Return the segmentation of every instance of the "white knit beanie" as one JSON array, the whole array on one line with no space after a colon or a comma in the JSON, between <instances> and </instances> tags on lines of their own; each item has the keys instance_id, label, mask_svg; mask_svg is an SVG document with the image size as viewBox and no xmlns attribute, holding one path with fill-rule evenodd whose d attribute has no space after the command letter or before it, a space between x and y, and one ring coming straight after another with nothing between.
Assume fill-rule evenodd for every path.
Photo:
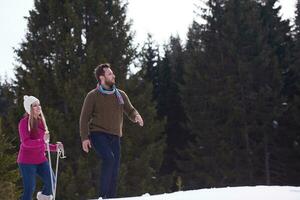
<instances>
[{"instance_id":1,"label":"white knit beanie","mask_svg":"<svg viewBox=\"0 0 300 200\"><path fill-rule=\"evenodd\" d=\"M26 95L23 97L24 101L24 105L25 111L29 114L30 114L31 108L31 104L37 101L39 101L39 99L37 99L37 98L33 96L28 96Z\"/></svg>"}]
</instances>

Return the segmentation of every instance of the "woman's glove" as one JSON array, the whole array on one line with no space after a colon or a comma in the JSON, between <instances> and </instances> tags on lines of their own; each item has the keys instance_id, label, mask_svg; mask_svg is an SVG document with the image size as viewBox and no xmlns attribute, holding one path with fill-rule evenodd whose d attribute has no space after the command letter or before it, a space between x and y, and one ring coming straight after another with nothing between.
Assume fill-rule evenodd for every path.
<instances>
[{"instance_id":1,"label":"woman's glove","mask_svg":"<svg viewBox=\"0 0 300 200\"><path fill-rule=\"evenodd\" d=\"M64 147L62 143L61 142L57 142L57 151L65 152L64 151Z\"/></svg>"},{"instance_id":2,"label":"woman's glove","mask_svg":"<svg viewBox=\"0 0 300 200\"><path fill-rule=\"evenodd\" d=\"M49 133L45 133L44 138L45 143L49 143L50 139L50 134Z\"/></svg>"},{"instance_id":3,"label":"woman's glove","mask_svg":"<svg viewBox=\"0 0 300 200\"><path fill-rule=\"evenodd\" d=\"M57 142L57 153L60 153L60 158L66 158L64 150L64 147L62 143L61 142Z\"/></svg>"}]
</instances>

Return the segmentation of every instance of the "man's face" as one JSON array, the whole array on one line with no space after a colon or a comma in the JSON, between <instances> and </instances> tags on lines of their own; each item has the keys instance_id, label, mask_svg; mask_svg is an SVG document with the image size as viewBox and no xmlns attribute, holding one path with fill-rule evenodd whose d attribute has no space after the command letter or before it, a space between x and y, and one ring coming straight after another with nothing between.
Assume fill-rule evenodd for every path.
<instances>
[{"instance_id":1,"label":"man's face","mask_svg":"<svg viewBox=\"0 0 300 200\"><path fill-rule=\"evenodd\" d=\"M101 85L102 84L109 86L113 86L115 83L115 76L113 72L110 68L105 68L103 69L105 73L104 72L104 76L100 76L101 81Z\"/></svg>"}]
</instances>

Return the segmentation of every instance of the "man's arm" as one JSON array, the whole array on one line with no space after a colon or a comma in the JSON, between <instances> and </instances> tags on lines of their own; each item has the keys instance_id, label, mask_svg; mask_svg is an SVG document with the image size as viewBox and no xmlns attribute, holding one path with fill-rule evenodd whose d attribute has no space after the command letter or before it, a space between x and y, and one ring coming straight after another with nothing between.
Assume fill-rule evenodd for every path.
<instances>
[{"instance_id":1,"label":"man's arm","mask_svg":"<svg viewBox=\"0 0 300 200\"><path fill-rule=\"evenodd\" d=\"M91 118L92 113L94 105L94 99L92 93L88 93L84 101L81 112L80 119L80 134L82 143L82 147L84 151L88 153L89 148L91 148L91 145L88 136L89 126L88 128L90 118Z\"/></svg>"},{"instance_id":2,"label":"man's arm","mask_svg":"<svg viewBox=\"0 0 300 200\"><path fill-rule=\"evenodd\" d=\"M132 121L139 124L141 126L143 126L144 123L142 118L140 114L138 112L133 106L130 101L126 93L124 92L122 92L123 97L124 101L124 111L125 113L131 121Z\"/></svg>"}]
</instances>

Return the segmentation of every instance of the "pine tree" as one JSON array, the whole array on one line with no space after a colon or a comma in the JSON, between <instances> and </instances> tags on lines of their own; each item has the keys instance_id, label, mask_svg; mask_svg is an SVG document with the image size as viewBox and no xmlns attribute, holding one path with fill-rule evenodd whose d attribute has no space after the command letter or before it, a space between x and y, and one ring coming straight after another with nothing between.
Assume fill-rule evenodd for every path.
<instances>
[{"instance_id":1,"label":"pine tree","mask_svg":"<svg viewBox=\"0 0 300 200\"><path fill-rule=\"evenodd\" d=\"M167 185L165 178L161 176L160 169L164 158L165 142L165 138L163 134L165 121L158 119L155 107L155 101L152 100L152 87L150 82L145 79L143 75L141 75L142 70L128 80L126 90L131 101L142 116L145 123L143 128L126 120L126 121L123 139L121 170L121 183L119 189L121 196L134 196L146 193L154 194L159 193L166 192Z\"/></svg>"},{"instance_id":2,"label":"pine tree","mask_svg":"<svg viewBox=\"0 0 300 200\"><path fill-rule=\"evenodd\" d=\"M2 130L2 134L4 134L6 139L10 141L13 149L18 152L18 148L19 142L16 138L18 138L18 117L24 113L24 111L23 113L24 107L21 113L21 114L17 112L17 107L15 102L16 98L13 84L9 83L6 81L0 84L0 99L1 109L0 113L1 121L3 129Z\"/></svg>"},{"instance_id":3,"label":"pine tree","mask_svg":"<svg viewBox=\"0 0 300 200\"><path fill-rule=\"evenodd\" d=\"M149 33L147 40L147 41L144 45L141 51L140 56L141 57L139 62L141 66L141 71L140 73L144 79L151 82L152 83L153 91L153 100L157 100L159 94L158 90L159 86L159 65L158 67L161 58L160 57L158 44L157 46L153 40L151 35Z\"/></svg>"},{"instance_id":4,"label":"pine tree","mask_svg":"<svg viewBox=\"0 0 300 200\"><path fill-rule=\"evenodd\" d=\"M298 55L300 51L300 1L297 1L296 8L295 26L294 35L294 39L293 43L292 52L291 66L287 68L284 72L285 76L285 85L283 93L285 95L288 97L288 100L293 101L293 98L300 95L300 72L299 65L300 59L299 61Z\"/></svg>"},{"instance_id":5,"label":"pine tree","mask_svg":"<svg viewBox=\"0 0 300 200\"><path fill-rule=\"evenodd\" d=\"M183 98L184 109L187 114L188 126L191 131L191 135L195 138L189 141L189 145L180 151L180 152L184 158L176 162L179 167L179 175L182 179L181 187L184 189L195 188L206 185L201 180L209 179L211 175L210 173L201 172L205 170L199 167L209 160L205 159L210 155L205 151L198 156L197 151L203 151L203 146L201 146L202 140L207 142L209 141L201 139L200 133L206 137L208 136L204 133L207 133L211 124L209 124L205 113L207 100L203 94L207 94L212 89L213 85L208 82L208 73L205 60L203 38L202 34L204 31L204 27L194 21L188 32L185 56L184 71L184 78L186 85L181 88L182 95L188 98Z\"/></svg>"},{"instance_id":6,"label":"pine tree","mask_svg":"<svg viewBox=\"0 0 300 200\"><path fill-rule=\"evenodd\" d=\"M299 160L300 153L299 140L300 140L299 133L300 99L300 72L299 68L300 38L300 15L299 17L300 9L300 1L297 1L296 8L295 28L293 46L291 49L292 54L290 63L284 71L284 88L282 92L286 98L286 102L284 103L285 109L278 121L277 133L278 135L276 140L277 142L278 150L275 158L278 163L278 166L276 170L276 184L297 185L299 184L299 177L300 175L297 170L300 165Z\"/></svg>"},{"instance_id":7,"label":"pine tree","mask_svg":"<svg viewBox=\"0 0 300 200\"><path fill-rule=\"evenodd\" d=\"M181 159L179 153L178 153L180 149L185 148L189 139L189 131L186 126L187 118L183 106L182 102L182 98L184 98L180 93L180 89L181 85L185 84L183 77L184 51L179 37L171 37L169 44L166 45L164 49L164 55L158 65L158 73L159 71L157 93L158 91L157 102L158 102L157 109L158 114L161 119L166 119L165 131L166 137L167 147L165 153L165 158L162 169L162 173L166 175L171 175L175 173L178 169L176 162L179 159ZM175 191L175 188L171 189Z\"/></svg>"},{"instance_id":8,"label":"pine tree","mask_svg":"<svg viewBox=\"0 0 300 200\"><path fill-rule=\"evenodd\" d=\"M0 116L2 116L2 117L7 115L8 114L8 110L10 102L9 103L8 94L6 94L10 91L8 90L12 87L6 82L7 83L1 83L0 81Z\"/></svg>"},{"instance_id":9,"label":"pine tree","mask_svg":"<svg viewBox=\"0 0 300 200\"><path fill-rule=\"evenodd\" d=\"M226 1L212 0L207 3L211 13L204 17L208 22L203 26L195 24L189 32L189 37L187 45L187 60L192 60L186 65L187 71L185 79L187 84L183 92L186 96L196 93L193 85L197 86L196 96L185 101L185 108L190 108L186 111L190 121L190 128L195 138L190 147L184 152L188 158L181 163L184 178L182 183L188 188L250 184L270 184L270 156L274 141L273 137L275 133L272 127L272 121L279 117L282 100L280 96L281 86L280 66L272 45L269 40L270 30L266 28L261 16L261 4L257 2L244 0L240 1L234 0ZM192 85L188 84L193 78L197 80L191 81Z\"/></svg>"},{"instance_id":10,"label":"pine tree","mask_svg":"<svg viewBox=\"0 0 300 200\"><path fill-rule=\"evenodd\" d=\"M12 144L11 140L5 135L2 120L2 118L0 118L0 175L1 173L0 180L0 199L5 199L10 200L17 199L20 194L20 190L17 186L17 181L19 180L18 171L16 165L16 154L14 151L14 147Z\"/></svg>"},{"instance_id":11,"label":"pine tree","mask_svg":"<svg viewBox=\"0 0 300 200\"><path fill-rule=\"evenodd\" d=\"M280 71L283 72L281 78L281 82L282 87L280 93L280 97L278 97L281 101L280 105L277 105L278 112L273 122L273 129L272 144L269 148L269 162L270 166L269 179L268 183L277 184L282 184L286 173L285 169L290 167L285 166L284 162L289 155L287 154L291 149L291 147L286 146L284 133L285 134L290 132L285 128L281 127L285 117L286 113L287 106L285 105L289 95L287 90L288 86L290 72L292 45L291 28L289 24L289 20L282 20L280 13L281 6L276 6L279 0L271 0L266 2L262 6L261 18L262 18L264 27L268 32L267 42L272 49L273 53L276 58Z\"/></svg>"}]
</instances>

